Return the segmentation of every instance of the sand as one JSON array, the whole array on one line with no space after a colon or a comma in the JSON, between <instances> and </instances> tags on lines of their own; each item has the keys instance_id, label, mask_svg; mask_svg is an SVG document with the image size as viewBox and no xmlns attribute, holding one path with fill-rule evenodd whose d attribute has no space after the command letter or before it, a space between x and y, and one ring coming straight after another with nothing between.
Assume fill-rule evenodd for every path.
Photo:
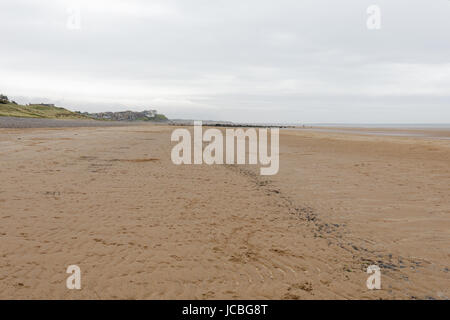
<instances>
[{"instance_id":1,"label":"sand","mask_svg":"<svg viewBox=\"0 0 450 320\"><path fill-rule=\"evenodd\" d=\"M172 126L141 125L117 127L45 129L0 129L0 299L338 299L448 299L450 295L450 195L449 186L450 141L414 137L373 136L345 133L283 130L280 139L280 173L275 176L259 176L259 166L194 165L174 166L170 159ZM81 290L67 290L66 285L66 268L73 263L81 267ZM372 263L381 267L382 290L368 290L366 267Z\"/></svg>"}]
</instances>

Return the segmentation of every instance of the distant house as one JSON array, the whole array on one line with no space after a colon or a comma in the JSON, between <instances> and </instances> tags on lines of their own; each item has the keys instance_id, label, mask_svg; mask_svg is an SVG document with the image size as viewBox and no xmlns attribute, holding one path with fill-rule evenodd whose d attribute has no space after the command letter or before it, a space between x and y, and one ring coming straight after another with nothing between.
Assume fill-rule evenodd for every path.
<instances>
[{"instance_id":1,"label":"distant house","mask_svg":"<svg viewBox=\"0 0 450 320\"><path fill-rule=\"evenodd\" d=\"M1 104L5 104L9 103L9 100L7 96L2 94L0 94L0 102Z\"/></svg>"},{"instance_id":2,"label":"distant house","mask_svg":"<svg viewBox=\"0 0 450 320\"><path fill-rule=\"evenodd\" d=\"M157 113L157 111L155 110L146 110L142 112L145 117L148 118L155 118Z\"/></svg>"},{"instance_id":3,"label":"distant house","mask_svg":"<svg viewBox=\"0 0 450 320\"><path fill-rule=\"evenodd\" d=\"M87 114L91 117L95 119L101 119L119 121L135 121L142 120L140 121L152 120L156 118L157 114L157 110L145 110L140 112L128 111L114 112L106 112Z\"/></svg>"}]
</instances>

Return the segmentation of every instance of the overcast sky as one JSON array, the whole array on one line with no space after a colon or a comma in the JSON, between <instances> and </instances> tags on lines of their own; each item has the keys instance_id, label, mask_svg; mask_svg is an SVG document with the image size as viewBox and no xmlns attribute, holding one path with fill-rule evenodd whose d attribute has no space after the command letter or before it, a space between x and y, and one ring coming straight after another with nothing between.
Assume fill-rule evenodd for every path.
<instances>
[{"instance_id":1,"label":"overcast sky","mask_svg":"<svg viewBox=\"0 0 450 320\"><path fill-rule=\"evenodd\" d=\"M156 109L172 118L190 118L255 122L348 123L450 123L450 0L270 0L165 0L161 1L113 0L82 0L78 1L50 0L0 0L0 91L21 103L38 102L52 102L72 110L91 111L104 111ZM381 29L371 30L367 28L367 8L375 3L381 10ZM80 29L76 29L78 8L80 12Z\"/></svg>"}]
</instances>

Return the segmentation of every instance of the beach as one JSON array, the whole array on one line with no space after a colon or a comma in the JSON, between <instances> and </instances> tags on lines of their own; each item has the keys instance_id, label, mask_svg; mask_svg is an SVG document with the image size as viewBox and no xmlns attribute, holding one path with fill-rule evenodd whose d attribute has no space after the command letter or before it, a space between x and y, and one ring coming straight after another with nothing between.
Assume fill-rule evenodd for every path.
<instances>
[{"instance_id":1,"label":"beach","mask_svg":"<svg viewBox=\"0 0 450 320\"><path fill-rule=\"evenodd\" d=\"M450 140L425 136L368 135L347 128L344 133L316 130L280 130L280 172L273 176L259 176L259 165L174 165L171 160L171 133L175 127L163 125L140 124L109 127L0 128L0 242L0 299L395 299L448 299L450 295ZM66 289L67 268L71 264L81 268L81 290ZM381 270L381 290L367 290L368 265L378 265Z\"/></svg>"}]
</instances>

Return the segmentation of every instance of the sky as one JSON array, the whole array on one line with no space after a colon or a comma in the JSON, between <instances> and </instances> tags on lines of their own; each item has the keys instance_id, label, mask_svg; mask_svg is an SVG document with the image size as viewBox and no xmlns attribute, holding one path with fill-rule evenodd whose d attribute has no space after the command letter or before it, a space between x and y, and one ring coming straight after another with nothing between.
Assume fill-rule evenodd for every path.
<instances>
[{"instance_id":1,"label":"sky","mask_svg":"<svg viewBox=\"0 0 450 320\"><path fill-rule=\"evenodd\" d=\"M145 1L131 0L1 0L0 5L0 92L21 103L53 103L69 109L89 112L155 109L173 119L225 120L241 122L290 123L450 123L450 0L269 0L149 0Z\"/></svg>"}]
</instances>

